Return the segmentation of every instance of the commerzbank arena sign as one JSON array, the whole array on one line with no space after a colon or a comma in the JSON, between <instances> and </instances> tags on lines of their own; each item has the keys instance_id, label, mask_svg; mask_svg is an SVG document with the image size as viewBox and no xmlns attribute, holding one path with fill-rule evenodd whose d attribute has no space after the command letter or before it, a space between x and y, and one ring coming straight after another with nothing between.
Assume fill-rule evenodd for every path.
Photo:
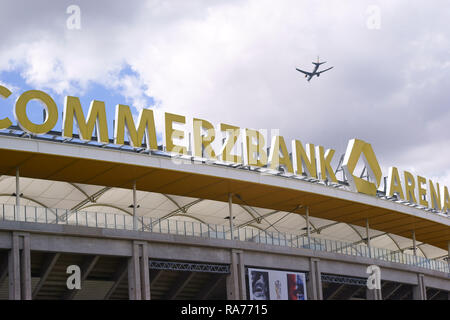
<instances>
[{"instance_id":1,"label":"commerzbank arena sign","mask_svg":"<svg viewBox=\"0 0 450 320\"><path fill-rule=\"evenodd\" d=\"M192 156L202 158L252 167L264 167L278 172L281 166L287 174L308 177L332 183L339 183L331 164L336 150L310 144L303 145L299 140L290 141L291 154L288 150L288 145L283 137L279 135L272 136L268 150L264 135L260 130L244 129L232 125L221 123L215 127L211 122L193 117L191 130ZM445 214L449 212L450 200L448 187L407 171L401 171L394 167L390 167L386 183L386 196L396 198L425 209L429 208ZM75 125L81 140L90 142L94 139L101 144L110 144L105 103L101 101L92 100L87 115L84 114L79 98L67 95L64 102L61 134L63 138L72 139ZM372 146L367 142L353 138L349 143L342 164L342 168L347 178L350 190L372 196L376 196L383 175ZM43 91L32 90L21 93L14 105L14 115L18 124L23 131L33 135L43 135L53 130L58 120L58 108L51 96ZM113 139L115 145L125 145L125 133L131 147L158 150L154 113L152 109L143 109L135 122L129 106L118 104L115 109L114 135ZM188 148L180 142L187 139L186 131L178 128L187 125L185 116L165 112L164 117L165 128L163 136L165 151L172 154L188 155ZM32 122L27 115L27 107L32 99L41 102L46 111L45 121L38 123ZM354 174L359 159L363 160L368 173L367 180ZM8 129L12 124L12 119L0 117L0 129ZM0 85L0 97L7 99L13 93L7 88ZM242 142L242 146L236 147L238 140ZM92 137L96 127L96 137Z\"/></svg>"}]
</instances>

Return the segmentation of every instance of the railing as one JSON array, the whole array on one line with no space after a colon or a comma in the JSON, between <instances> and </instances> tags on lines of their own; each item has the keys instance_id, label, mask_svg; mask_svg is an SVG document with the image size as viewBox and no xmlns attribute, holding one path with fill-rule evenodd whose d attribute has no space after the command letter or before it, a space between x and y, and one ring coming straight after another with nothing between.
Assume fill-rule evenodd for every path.
<instances>
[{"instance_id":1,"label":"railing","mask_svg":"<svg viewBox=\"0 0 450 320\"><path fill-rule=\"evenodd\" d=\"M73 211L61 209L27 206L19 206L2 204L0 208L0 221L19 221L52 224L81 226L125 230L135 230L149 232L219 239L231 239L230 228L223 225L205 224L200 222L182 221L170 219L160 219L149 217L139 217L136 222L132 216L101 212ZM251 228L245 227L233 230L233 238L236 240L297 248L305 248L318 251L333 252L346 255L365 257L391 262L417 266L423 268L449 273L449 264L444 261L421 257L381 248L368 248L365 244L358 245L341 241L309 237L310 239L304 236L276 232L262 231Z\"/></svg>"}]
</instances>

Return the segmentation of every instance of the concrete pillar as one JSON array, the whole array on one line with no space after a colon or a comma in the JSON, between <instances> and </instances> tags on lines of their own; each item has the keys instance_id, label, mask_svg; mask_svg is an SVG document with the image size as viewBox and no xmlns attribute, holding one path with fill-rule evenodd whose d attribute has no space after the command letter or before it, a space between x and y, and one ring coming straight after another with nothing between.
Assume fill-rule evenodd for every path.
<instances>
[{"instance_id":1,"label":"concrete pillar","mask_svg":"<svg viewBox=\"0 0 450 320\"><path fill-rule=\"evenodd\" d=\"M426 288L424 280L424 275L422 274L417 274L418 282L418 284L417 285L413 287L413 300L427 300Z\"/></svg>"},{"instance_id":2,"label":"concrete pillar","mask_svg":"<svg viewBox=\"0 0 450 320\"><path fill-rule=\"evenodd\" d=\"M323 294L321 278L320 264L320 260L315 258L310 258L310 269L308 277L307 286L308 295L307 298L309 300L323 300Z\"/></svg>"},{"instance_id":3,"label":"concrete pillar","mask_svg":"<svg viewBox=\"0 0 450 320\"><path fill-rule=\"evenodd\" d=\"M150 300L150 285L149 264L149 260L148 253L147 244L145 241L142 245L142 253L140 259L140 268L141 276L140 274L141 282L141 296L142 300Z\"/></svg>"},{"instance_id":4,"label":"concrete pillar","mask_svg":"<svg viewBox=\"0 0 450 320\"><path fill-rule=\"evenodd\" d=\"M12 241L12 245L10 250L8 254L8 267L9 289L9 300L21 300L20 269L20 255L19 242L19 238L13 232Z\"/></svg>"},{"instance_id":5,"label":"concrete pillar","mask_svg":"<svg viewBox=\"0 0 450 320\"><path fill-rule=\"evenodd\" d=\"M31 271L30 248L30 234L13 232L12 235L12 246L9 252L8 257L9 294L9 300L31 300Z\"/></svg>"},{"instance_id":6,"label":"concrete pillar","mask_svg":"<svg viewBox=\"0 0 450 320\"><path fill-rule=\"evenodd\" d=\"M416 241L415 230L412 231L413 248L413 255L416 256L417 256L417 248Z\"/></svg>"},{"instance_id":7,"label":"concrete pillar","mask_svg":"<svg viewBox=\"0 0 450 320\"><path fill-rule=\"evenodd\" d=\"M31 281L31 269L30 246L30 237L31 236L27 235L23 237L23 247L21 253L21 295L23 300L32 300Z\"/></svg>"},{"instance_id":8,"label":"concrete pillar","mask_svg":"<svg viewBox=\"0 0 450 320\"><path fill-rule=\"evenodd\" d=\"M149 268L147 245L146 242L137 241L133 241L132 248L132 255L128 261L128 275L129 297L130 300L150 300L150 291Z\"/></svg>"},{"instance_id":9,"label":"concrete pillar","mask_svg":"<svg viewBox=\"0 0 450 320\"><path fill-rule=\"evenodd\" d=\"M246 291L245 272L244 255L242 250L231 249L231 260L230 273L227 277L226 281L227 293L227 300L247 300Z\"/></svg>"}]
</instances>

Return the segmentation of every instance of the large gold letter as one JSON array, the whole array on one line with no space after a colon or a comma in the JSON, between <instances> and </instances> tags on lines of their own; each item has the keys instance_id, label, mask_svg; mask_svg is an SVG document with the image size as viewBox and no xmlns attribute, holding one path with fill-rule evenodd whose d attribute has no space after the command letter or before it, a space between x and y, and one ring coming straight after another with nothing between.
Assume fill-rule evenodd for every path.
<instances>
[{"instance_id":1,"label":"large gold letter","mask_svg":"<svg viewBox=\"0 0 450 320\"><path fill-rule=\"evenodd\" d=\"M153 149L154 150L158 149L157 145L156 132L153 111L149 109L142 109L139 114L137 121L139 125L137 129L129 107L130 106L120 104L116 106L114 139L114 143L120 145L124 144L125 127L127 129L130 145L135 148L141 148L143 140L144 138L147 150Z\"/></svg>"},{"instance_id":2,"label":"large gold letter","mask_svg":"<svg viewBox=\"0 0 450 320\"><path fill-rule=\"evenodd\" d=\"M238 155L234 154L231 154L232 151L238 139L240 132L240 128L238 127L226 124L220 124L220 130L226 132L228 136L224 144L220 153L221 155L222 161L237 163L242 163L242 157Z\"/></svg>"},{"instance_id":3,"label":"large gold letter","mask_svg":"<svg viewBox=\"0 0 450 320\"><path fill-rule=\"evenodd\" d=\"M173 139L184 139L185 134L184 131L178 130L173 129L173 122L185 124L186 121L184 116L169 113L165 113L165 132L166 152L172 152L177 153L185 155L187 154L187 149L185 146L175 145Z\"/></svg>"},{"instance_id":4,"label":"large gold letter","mask_svg":"<svg viewBox=\"0 0 450 320\"><path fill-rule=\"evenodd\" d=\"M85 117L78 97L67 96L65 100L63 118L63 125L62 136L66 138L72 138L73 134L73 124L74 116L76 119L80 139L86 141L90 141L92 138L93 131L96 124L97 124L97 142L108 144L109 142L106 113L104 102L93 100L90 105L87 122Z\"/></svg>"},{"instance_id":5,"label":"large gold letter","mask_svg":"<svg viewBox=\"0 0 450 320\"><path fill-rule=\"evenodd\" d=\"M294 170L296 175L302 175L304 172L307 176L317 178L316 160L315 153L315 149L313 144L306 144L306 152L302 145L301 141L293 140L292 143L292 153Z\"/></svg>"},{"instance_id":6,"label":"large gold letter","mask_svg":"<svg viewBox=\"0 0 450 320\"><path fill-rule=\"evenodd\" d=\"M387 194L390 198L391 197L393 196L395 192L398 193L400 198L404 200L404 195L400 178L398 173L398 169L395 167L390 167L389 169L387 187Z\"/></svg>"},{"instance_id":7,"label":"large gold letter","mask_svg":"<svg viewBox=\"0 0 450 320\"><path fill-rule=\"evenodd\" d=\"M442 206L442 211L445 213L450 210L450 198L449 191L447 186L444 186L443 191L442 189L442 194L441 199L442 203L441 208Z\"/></svg>"},{"instance_id":8,"label":"large gold letter","mask_svg":"<svg viewBox=\"0 0 450 320\"><path fill-rule=\"evenodd\" d=\"M53 99L46 93L42 91L36 90L30 90L25 92L20 96L16 102L14 111L14 115L20 127L26 132L33 134L44 134L52 130L56 123L58 119L58 112L57 107ZM38 125L30 121L27 115L26 111L27 103L32 100L38 100L42 104L46 111L46 118L43 124Z\"/></svg>"},{"instance_id":9,"label":"large gold letter","mask_svg":"<svg viewBox=\"0 0 450 320\"><path fill-rule=\"evenodd\" d=\"M322 146L317 146L316 149L316 154L318 154L318 166L320 174L320 179L323 180L327 179L331 181L336 183L338 182L333 170L331 166L331 162L335 152L335 150L331 149L327 149L326 153L325 151L324 153L324 147Z\"/></svg>"},{"instance_id":10,"label":"large gold letter","mask_svg":"<svg viewBox=\"0 0 450 320\"><path fill-rule=\"evenodd\" d=\"M436 189L434 186L432 181L430 180L428 181L429 189L428 187L430 200L429 203L429 207L437 210L441 210L441 199L440 188L439 183L436 183Z\"/></svg>"},{"instance_id":11,"label":"large gold letter","mask_svg":"<svg viewBox=\"0 0 450 320\"><path fill-rule=\"evenodd\" d=\"M216 159L216 155L211 145L215 138L215 133L214 126L209 122L205 120L193 118L193 138L194 152L194 156L199 157L203 157L203 152L206 158L212 159ZM202 128L206 130L206 135L202 135Z\"/></svg>"},{"instance_id":12,"label":"large gold letter","mask_svg":"<svg viewBox=\"0 0 450 320\"><path fill-rule=\"evenodd\" d=\"M342 166L350 185L352 191L364 193L370 195L376 195L377 188L380 184L382 175L381 169L377 160L374 152L370 144L358 139L353 139L349 141ZM368 173L373 182L365 180L354 175L354 171L361 155Z\"/></svg>"},{"instance_id":13,"label":"large gold letter","mask_svg":"<svg viewBox=\"0 0 450 320\"><path fill-rule=\"evenodd\" d=\"M246 129L245 132L245 137L244 141L245 145L244 148L245 152L244 163L245 165L256 166L261 167L267 164L267 153L264 149L265 141L264 137L258 130ZM253 141L256 140L256 143Z\"/></svg>"},{"instance_id":14,"label":"large gold letter","mask_svg":"<svg viewBox=\"0 0 450 320\"><path fill-rule=\"evenodd\" d=\"M11 126L13 124L7 116L6 118L0 119L0 129L5 129ZM7 98L12 94L10 90L5 87L0 85L0 97L5 98Z\"/></svg>"},{"instance_id":15,"label":"large gold letter","mask_svg":"<svg viewBox=\"0 0 450 320\"><path fill-rule=\"evenodd\" d=\"M293 168L285 142L284 138L281 136L273 136L272 139L270 152L269 156L270 168L276 170L278 170L279 165L284 165L289 173L293 173ZM281 150L281 156L279 155Z\"/></svg>"},{"instance_id":16,"label":"large gold letter","mask_svg":"<svg viewBox=\"0 0 450 320\"><path fill-rule=\"evenodd\" d=\"M424 199L426 199L427 192L426 189L422 188L422 184L426 184L426 179L420 176L417 176L417 197L419 200L419 204L423 206L428 207L428 201Z\"/></svg>"},{"instance_id":17,"label":"large gold letter","mask_svg":"<svg viewBox=\"0 0 450 320\"><path fill-rule=\"evenodd\" d=\"M416 194L415 187L415 181L414 177L410 172L406 171L404 171L404 176L405 192L406 198L404 199L411 202L417 204L417 200L415 194Z\"/></svg>"}]
</instances>

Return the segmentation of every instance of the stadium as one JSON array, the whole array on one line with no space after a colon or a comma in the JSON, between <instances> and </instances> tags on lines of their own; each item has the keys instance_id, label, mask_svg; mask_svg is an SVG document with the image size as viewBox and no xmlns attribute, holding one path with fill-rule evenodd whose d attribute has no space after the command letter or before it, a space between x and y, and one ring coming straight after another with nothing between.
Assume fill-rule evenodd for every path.
<instances>
[{"instance_id":1,"label":"stadium","mask_svg":"<svg viewBox=\"0 0 450 320\"><path fill-rule=\"evenodd\" d=\"M185 123L182 116L166 115L166 137L163 144L158 144L151 113L142 112L135 126L124 108L117 107L114 140L108 136L101 105L92 103L87 122L80 107L66 99L63 130L54 129L58 114L56 105L48 94L35 90L22 93L14 107L18 127L6 118L1 121L0 143L0 299L130 299L134 300L183 299L215 300L220 299L349 300L448 300L450 296L450 219L448 215L448 188L419 177L413 179L418 185L412 186L406 171L402 180L395 166L381 187L381 173L370 145L356 139L351 141L342 162L333 172L327 164L335 152L324 152L323 147L316 148L317 161L297 143L289 155L283 137L272 139L272 150L261 158L263 143L259 134L248 130L241 143L236 137L232 146L234 126L221 126L222 132L231 129L221 157L216 157L212 144L214 128L205 121L194 123L192 145L178 146L175 141L189 135L171 127L174 122ZM27 118L26 107L30 100L42 101L46 113L42 125ZM69 266L78 266L80 270L80 289L68 289ZM367 282L372 266L379 266L379 286L368 289ZM354 175L357 159L363 153L365 166L362 175ZM10 92L2 86L2 96L6 99ZM77 121L78 134L73 134L73 121ZM235 153L243 149L241 158Z\"/></svg>"}]
</instances>

